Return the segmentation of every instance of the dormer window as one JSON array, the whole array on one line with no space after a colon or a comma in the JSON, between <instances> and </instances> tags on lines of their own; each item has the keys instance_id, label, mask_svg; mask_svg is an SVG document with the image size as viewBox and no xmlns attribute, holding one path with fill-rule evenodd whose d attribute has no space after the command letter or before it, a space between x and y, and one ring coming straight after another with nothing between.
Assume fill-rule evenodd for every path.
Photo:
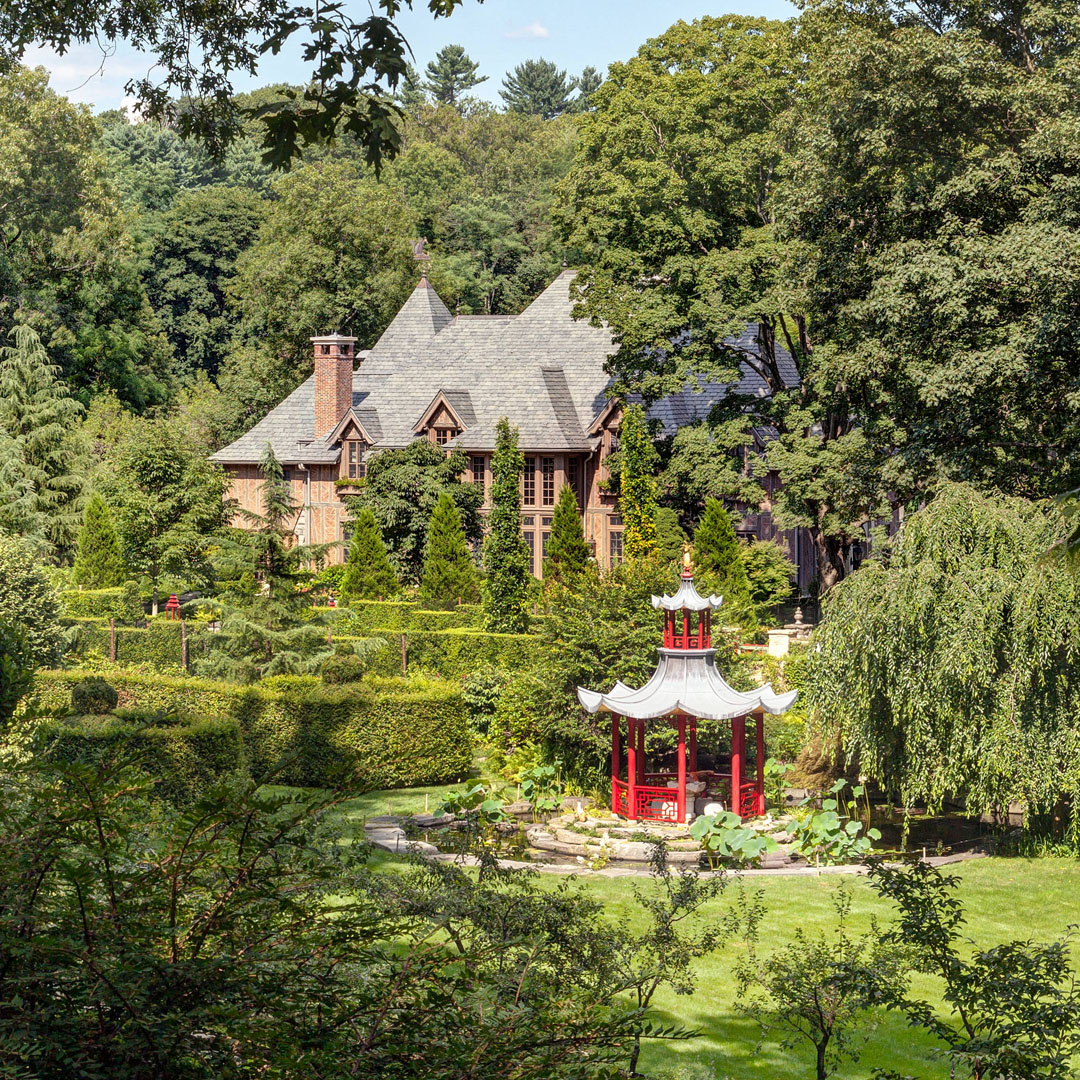
<instances>
[{"instance_id":1,"label":"dormer window","mask_svg":"<svg viewBox=\"0 0 1080 1080\"><path fill-rule=\"evenodd\" d=\"M351 439L345 441L343 446L345 465L345 476L351 479L358 479L365 476L365 465L363 461L363 455L365 444L359 440Z\"/></svg>"},{"instance_id":2,"label":"dormer window","mask_svg":"<svg viewBox=\"0 0 1080 1080\"><path fill-rule=\"evenodd\" d=\"M446 447L449 443L459 432L457 429L445 427L435 427L434 434L435 441L439 446Z\"/></svg>"}]
</instances>

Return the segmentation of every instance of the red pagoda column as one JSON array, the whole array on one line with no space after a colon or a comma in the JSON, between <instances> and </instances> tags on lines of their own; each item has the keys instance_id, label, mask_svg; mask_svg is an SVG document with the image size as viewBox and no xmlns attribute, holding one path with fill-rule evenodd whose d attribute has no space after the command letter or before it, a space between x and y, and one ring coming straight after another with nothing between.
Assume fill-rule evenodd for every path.
<instances>
[{"instance_id":1,"label":"red pagoda column","mask_svg":"<svg viewBox=\"0 0 1080 1080\"><path fill-rule=\"evenodd\" d=\"M636 726L642 722L628 718L627 756L628 798L627 815L629 819L636 820L637 816L636 803L636 793L638 769L637 754Z\"/></svg>"},{"instance_id":2,"label":"red pagoda column","mask_svg":"<svg viewBox=\"0 0 1080 1080\"><path fill-rule=\"evenodd\" d=\"M755 714L756 728L756 777L757 781L755 803L755 814L764 815L765 811L764 780L765 753L763 712L760 708Z\"/></svg>"},{"instance_id":3,"label":"red pagoda column","mask_svg":"<svg viewBox=\"0 0 1080 1080\"><path fill-rule=\"evenodd\" d=\"M613 813L618 813L619 807L617 792L617 782L619 778L621 759L620 736L620 716L613 713L611 719L612 727L611 731L612 745L611 774L612 783L611 808Z\"/></svg>"},{"instance_id":4,"label":"red pagoda column","mask_svg":"<svg viewBox=\"0 0 1080 1080\"><path fill-rule=\"evenodd\" d=\"M695 774L696 780L697 764L697 717L689 717L689 770L691 774Z\"/></svg>"},{"instance_id":5,"label":"red pagoda column","mask_svg":"<svg viewBox=\"0 0 1080 1080\"><path fill-rule=\"evenodd\" d=\"M646 783L645 727L645 721L640 719L637 723L637 764L638 770L636 782L643 787Z\"/></svg>"},{"instance_id":6,"label":"red pagoda column","mask_svg":"<svg viewBox=\"0 0 1080 1080\"><path fill-rule=\"evenodd\" d=\"M680 713L677 718L678 741L677 756L677 822L681 825L685 823L686 817L686 717Z\"/></svg>"},{"instance_id":7,"label":"red pagoda column","mask_svg":"<svg viewBox=\"0 0 1080 1080\"><path fill-rule=\"evenodd\" d=\"M741 716L732 719L731 758L731 811L741 816L741 802L744 768L745 740L745 716Z\"/></svg>"}]
</instances>

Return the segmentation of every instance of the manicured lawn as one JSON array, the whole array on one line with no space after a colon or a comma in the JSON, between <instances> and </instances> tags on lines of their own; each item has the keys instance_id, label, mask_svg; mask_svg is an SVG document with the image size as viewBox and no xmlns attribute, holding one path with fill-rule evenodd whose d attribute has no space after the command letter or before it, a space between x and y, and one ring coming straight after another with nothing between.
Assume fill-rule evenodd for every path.
<instances>
[{"instance_id":1,"label":"manicured lawn","mask_svg":"<svg viewBox=\"0 0 1080 1080\"><path fill-rule=\"evenodd\" d=\"M813 1076L812 1058L806 1050L782 1050L769 1039L757 1051L758 1027L736 1012L732 968L739 946L735 943L699 963L698 991L686 998L662 990L654 1001L662 1019L694 1026L702 1035L685 1043L651 1043L643 1056L642 1071L682 1080L751 1080L785 1080ZM986 859L951 868L963 879L959 894L967 909L969 932L980 947L1018 937L1049 940L1080 917L1080 863L1067 860ZM747 878L746 886L764 889L769 914L761 932L764 948L786 942L797 925L810 934L829 930L836 918L829 898L839 882L836 877ZM949 1070L931 1056L932 1041L910 1028L898 1016L886 1016L864 1047L859 1063L844 1065L837 1077L868 1078L873 1068L889 1068L927 1080L945 1080ZM636 908L627 879L581 878L602 899L613 917L626 913L634 923ZM866 927L872 914L882 923L890 917L890 905L881 901L862 878L846 877L854 891L852 927L857 931ZM930 996L935 994L934 980L920 978L913 986ZM736 900L736 886L711 913Z\"/></svg>"},{"instance_id":2,"label":"manicured lawn","mask_svg":"<svg viewBox=\"0 0 1080 1080\"><path fill-rule=\"evenodd\" d=\"M796 1080L813 1077L812 1056L806 1048L784 1050L768 1037L758 1050L759 1028L736 1011L732 969L741 947L735 941L699 963L696 993L682 997L662 989L653 1001L660 1020L697 1028L700 1036L685 1042L648 1043L641 1062L642 1071L665 1080ZM1080 918L1080 861L1058 859L1035 860L992 858L946 868L963 880L958 893L966 908L969 934L980 948L1014 938L1051 939ZM810 934L829 931L836 922L831 897L841 880L853 889L851 928L857 933L868 927L872 915L884 924L891 916L891 906L879 899L862 877L826 875L815 877L747 878L743 887L764 890L768 913L761 935L763 951L787 942L798 925ZM875 1068L890 1069L925 1080L948 1080L948 1068L932 1057L934 1042L894 1015L886 1015L870 1035L857 1062L845 1064L836 1075L843 1080L865 1080ZM460 785L444 785L436 787L373 792L352 800L342 809L352 820L386 814L388 801L394 813L414 813L436 808L443 793ZM633 886L650 887L645 878L606 878L585 873L578 878L584 887L603 900L612 921L625 916L634 925L640 925L640 911L633 898ZM705 911L706 917L719 918L725 906L738 902L739 882L734 878L723 900ZM938 992L934 980L918 976L912 987L933 1000ZM394 857L378 855L377 862L395 863ZM542 880L553 882L561 879L546 875Z\"/></svg>"}]
</instances>

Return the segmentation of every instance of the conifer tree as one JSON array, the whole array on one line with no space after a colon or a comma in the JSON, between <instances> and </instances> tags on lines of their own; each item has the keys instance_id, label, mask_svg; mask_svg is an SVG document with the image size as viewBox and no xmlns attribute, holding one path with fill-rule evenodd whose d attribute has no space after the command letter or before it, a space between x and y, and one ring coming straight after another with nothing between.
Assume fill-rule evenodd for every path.
<instances>
[{"instance_id":1,"label":"conifer tree","mask_svg":"<svg viewBox=\"0 0 1080 1080\"><path fill-rule=\"evenodd\" d=\"M469 89L487 80L487 76L477 76L478 65L469 58L462 46L453 44L446 46L437 53L435 59L426 65L426 77L422 88L429 92L437 103L452 105L456 105Z\"/></svg>"},{"instance_id":2,"label":"conifer tree","mask_svg":"<svg viewBox=\"0 0 1080 1080\"><path fill-rule=\"evenodd\" d=\"M387 551L373 513L366 508L359 511L354 522L353 533L341 586L341 597L347 601L354 599L366 600L385 599L398 593L399 584L388 559Z\"/></svg>"},{"instance_id":3,"label":"conifer tree","mask_svg":"<svg viewBox=\"0 0 1080 1080\"><path fill-rule=\"evenodd\" d=\"M461 603L476 603L479 599L479 575L466 541L460 513L449 493L444 491L440 495L429 525L423 572L419 595L421 604L426 608L436 610L448 610Z\"/></svg>"},{"instance_id":4,"label":"conifer tree","mask_svg":"<svg viewBox=\"0 0 1080 1080\"><path fill-rule=\"evenodd\" d=\"M90 588L108 588L120 585L124 578L124 565L119 542L110 511L101 496L95 493L88 502L84 513L83 524L79 534L72 578L75 583Z\"/></svg>"},{"instance_id":5,"label":"conifer tree","mask_svg":"<svg viewBox=\"0 0 1080 1080\"><path fill-rule=\"evenodd\" d=\"M558 69L555 63L541 58L537 60L529 59L518 65L503 80L503 90L499 91L508 111L538 116L548 120L574 109L574 102L570 97L577 85L577 79L567 77L567 71Z\"/></svg>"},{"instance_id":6,"label":"conifer tree","mask_svg":"<svg viewBox=\"0 0 1080 1080\"><path fill-rule=\"evenodd\" d=\"M51 363L37 334L27 326L19 326L14 329L15 346L0 349L0 530L48 544L61 554L73 545L81 522L80 503L84 485L79 466L82 457L78 429L83 407L70 395L59 375L59 368Z\"/></svg>"},{"instance_id":7,"label":"conifer tree","mask_svg":"<svg viewBox=\"0 0 1080 1080\"><path fill-rule=\"evenodd\" d=\"M520 479L524 466L524 459L518 445L518 432L504 416L496 426L496 446L492 461L492 507L489 519L489 531L484 547L485 578L483 596L487 628L494 632L526 633L529 624L528 603L531 572L530 552L521 530L520 505Z\"/></svg>"},{"instance_id":8,"label":"conifer tree","mask_svg":"<svg viewBox=\"0 0 1080 1080\"><path fill-rule=\"evenodd\" d=\"M705 511L694 534L693 557L697 588L703 595L716 594L723 598L722 618L728 623L736 623L744 627L755 625L754 609L739 542L734 532L730 515L720 500L711 498L706 501Z\"/></svg>"},{"instance_id":9,"label":"conifer tree","mask_svg":"<svg viewBox=\"0 0 1080 1080\"><path fill-rule=\"evenodd\" d=\"M656 528L657 494L656 475L658 456L647 427L644 411L640 405L629 405L624 409L619 437L619 453L621 461L620 482L620 504L624 525L623 540L625 557L629 559L646 557L656 550Z\"/></svg>"},{"instance_id":10,"label":"conifer tree","mask_svg":"<svg viewBox=\"0 0 1080 1080\"><path fill-rule=\"evenodd\" d=\"M574 490L570 485L563 485L554 511L544 567L545 581L549 580L565 584L571 581L586 568L591 554L589 546L585 539L580 510Z\"/></svg>"},{"instance_id":11,"label":"conifer tree","mask_svg":"<svg viewBox=\"0 0 1080 1080\"><path fill-rule=\"evenodd\" d=\"M300 674L315 670L330 650L320 618L312 618L310 589L315 575L308 567L324 558L326 545L295 545L293 527L297 509L282 468L268 442L258 466L265 479L260 487L263 512L241 511L250 528L237 535L224 575L234 583L228 594L210 603L221 623L218 632L210 636L210 652L205 666L209 675L246 683L274 674Z\"/></svg>"}]
</instances>

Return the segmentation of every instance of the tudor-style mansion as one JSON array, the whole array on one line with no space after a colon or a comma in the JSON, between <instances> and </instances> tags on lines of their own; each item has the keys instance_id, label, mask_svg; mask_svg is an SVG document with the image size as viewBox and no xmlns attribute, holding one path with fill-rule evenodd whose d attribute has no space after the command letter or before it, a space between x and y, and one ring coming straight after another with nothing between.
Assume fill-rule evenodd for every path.
<instances>
[{"instance_id":1,"label":"tudor-style mansion","mask_svg":"<svg viewBox=\"0 0 1080 1080\"><path fill-rule=\"evenodd\" d=\"M505 415L518 428L526 465L522 481L522 530L533 552L533 572L539 577L553 510L561 488L571 484L582 508L585 534L602 566L621 560L623 527L616 498L606 492L606 458L617 446L620 411L606 396L610 380L603 367L613 348L609 331L572 318L569 288L574 272L565 271L519 316L452 315L425 275L372 350L355 351L355 338L337 335L314 338L314 374L246 434L213 456L232 476L230 494L241 508L260 510L258 462L268 441L287 472L299 510L295 531L301 543L330 543L348 539L348 512L342 497L356 492L347 482L363 478L367 460L382 449L402 447L418 437L466 451L469 481L483 487L488 507L496 422ZM704 417L728 387L708 385L664 399L649 410L667 434ZM776 535L767 507L742 521L742 534L766 539ZM766 388L746 364L735 392L761 396ZM778 535L798 565L801 539L794 531ZM749 327L743 347L753 349L756 327ZM798 380L795 365L787 358L792 386ZM342 560L345 549L338 547L333 557Z\"/></svg>"}]
</instances>

